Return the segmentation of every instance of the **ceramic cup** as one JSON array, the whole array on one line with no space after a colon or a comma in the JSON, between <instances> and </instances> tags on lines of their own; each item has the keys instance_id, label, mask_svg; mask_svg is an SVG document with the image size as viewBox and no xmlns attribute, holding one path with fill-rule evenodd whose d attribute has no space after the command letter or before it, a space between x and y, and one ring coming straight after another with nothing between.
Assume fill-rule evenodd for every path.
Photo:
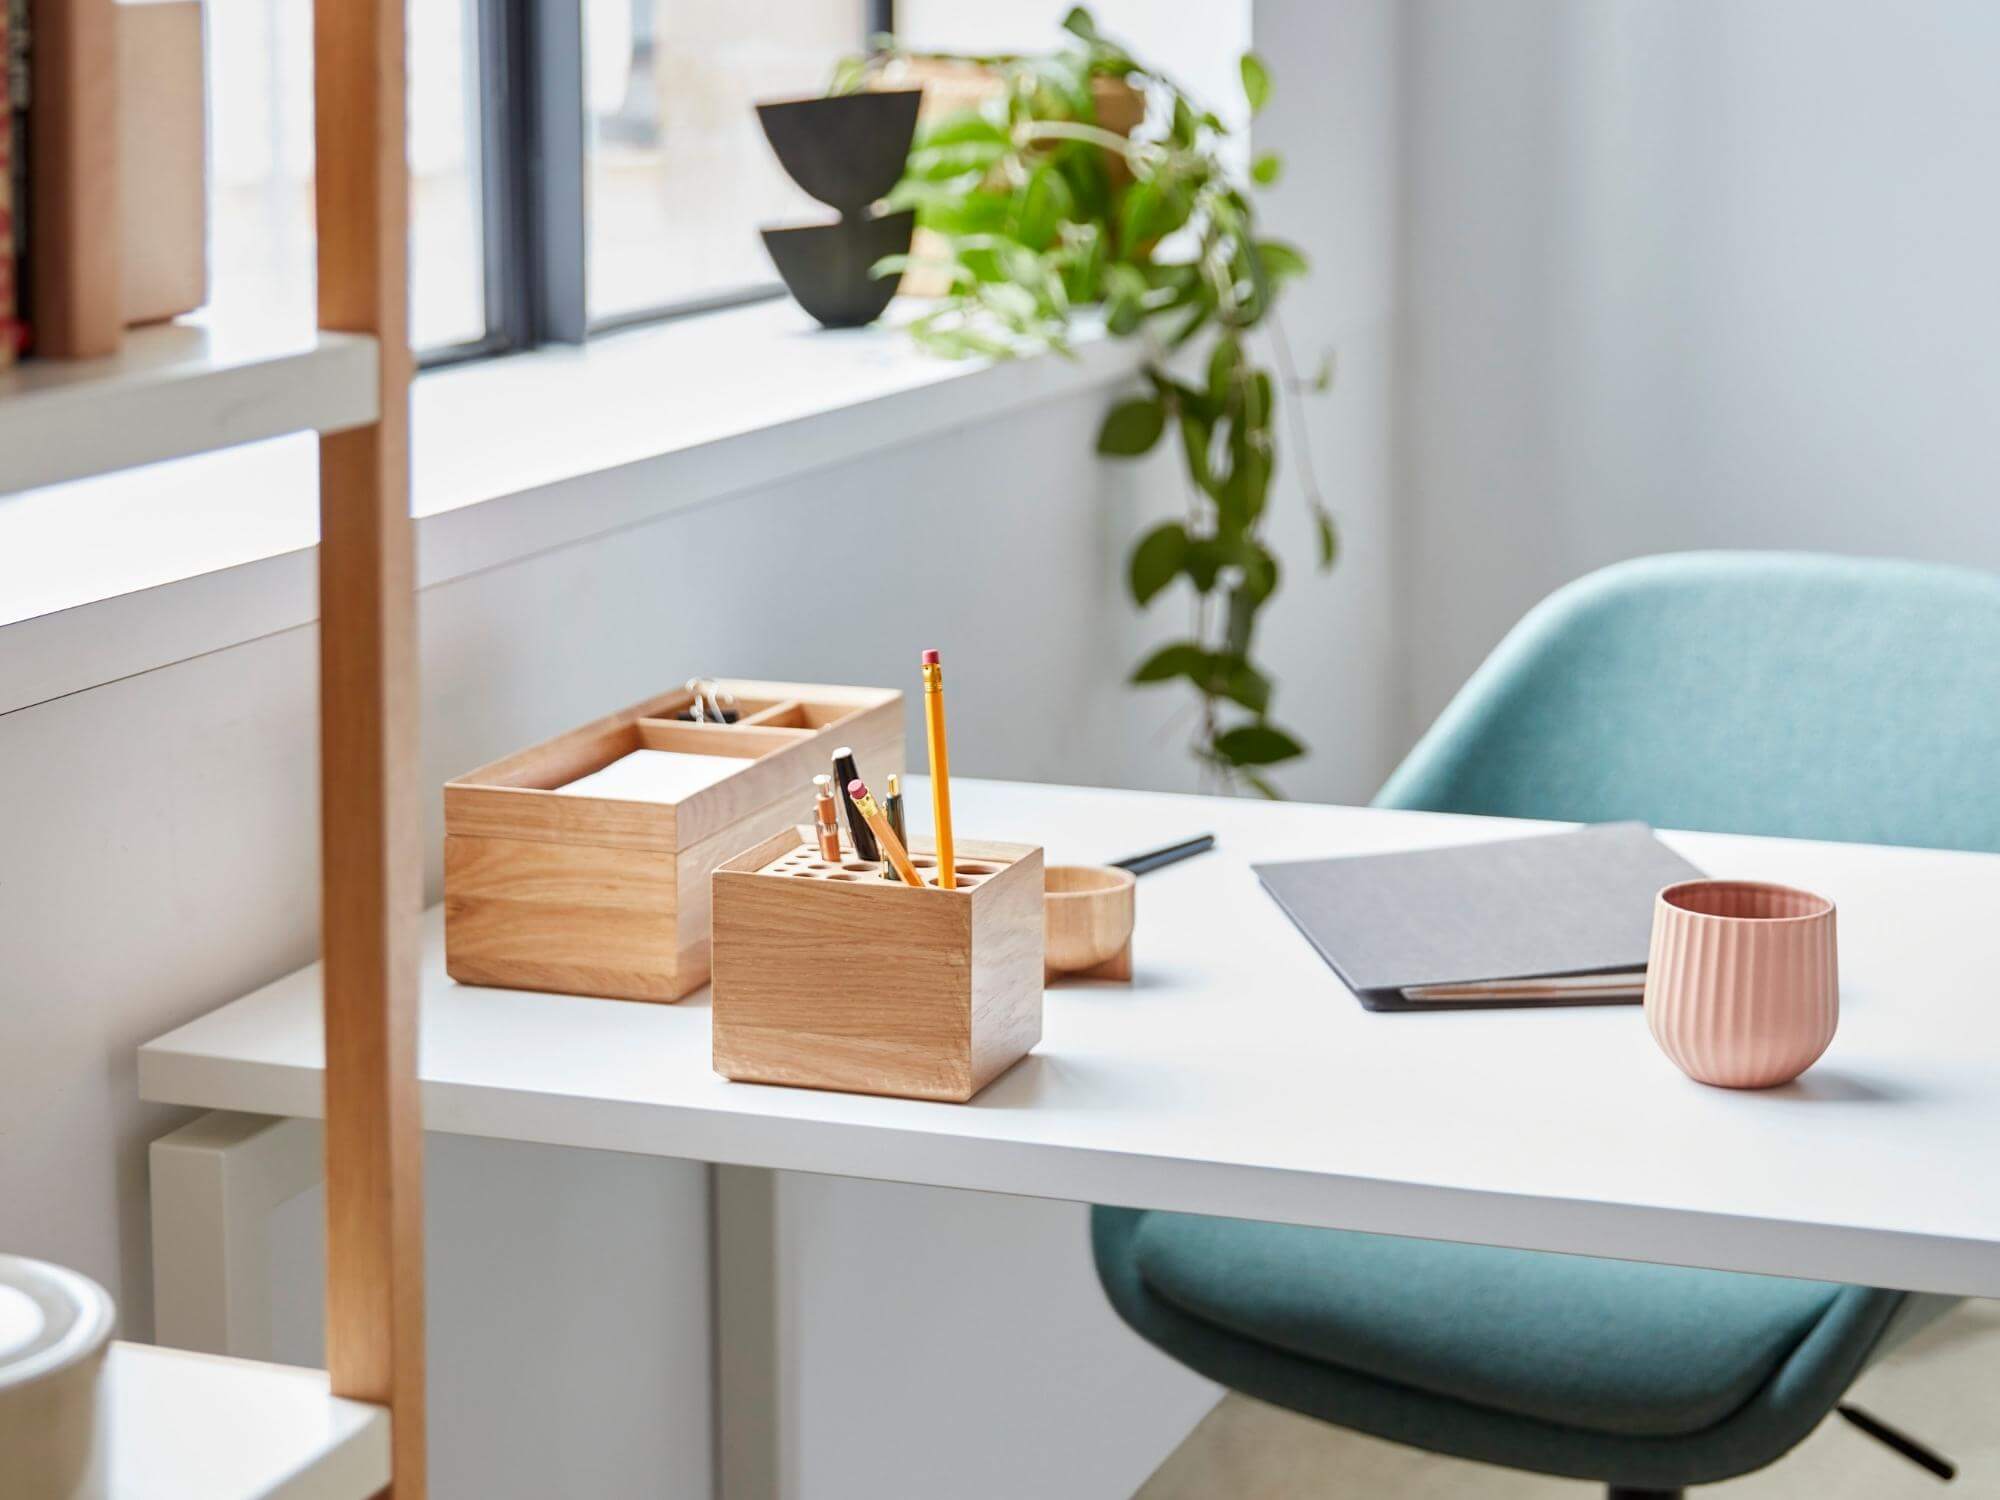
<instances>
[{"instance_id":1,"label":"ceramic cup","mask_svg":"<svg viewBox=\"0 0 2000 1500\"><path fill-rule=\"evenodd\" d=\"M1135 877L1129 871L1109 866L1050 866L1045 869L1045 970L1048 975L1073 974L1112 979L1130 979L1130 943L1135 917Z\"/></svg>"},{"instance_id":2,"label":"ceramic cup","mask_svg":"<svg viewBox=\"0 0 2000 1500\"><path fill-rule=\"evenodd\" d=\"M0 1254L0 1491L10 1500L71 1500L103 1493L105 1432L99 1420L100 1377L116 1315L109 1295L92 1280L65 1268L22 1257Z\"/></svg>"},{"instance_id":3,"label":"ceramic cup","mask_svg":"<svg viewBox=\"0 0 2000 1500\"><path fill-rule=\"evenodd\" d=\"M1835 908L1829 900L1805 891L1774 884L1724 880L1694 880L1665 887L1656 899L1644 1003L1649 1029L1670 1060L1698 1082L1733 1088L1766 1088L1793 1080L1821 1056L1834 1036L1839 1012Z\"/></svg>"}]
</instances>

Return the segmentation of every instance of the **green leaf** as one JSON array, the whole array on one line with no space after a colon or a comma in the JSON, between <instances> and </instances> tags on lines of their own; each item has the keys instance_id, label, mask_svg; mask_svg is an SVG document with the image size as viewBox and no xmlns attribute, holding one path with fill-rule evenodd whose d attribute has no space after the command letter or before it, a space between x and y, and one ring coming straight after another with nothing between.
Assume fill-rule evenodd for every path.
<instances>
[{"instance_id":1,"label":"green leaf","mask_svg":"<svg viewBox=\"0 0 2000 1500\"><path fill-rule=\"evenodd\" d=\"M1134 546L1129 565L1129 585L1134 598L1141 607L1146 606L1181 571L1190 544L1183 526L1177 522L1167 522L1150 531Z\"/></svg>"},{"instance_id":2,"label":"green leaf","mask_svg":"<svg viewBox=\"0 0 2000 1500\"><path fill-rule=\"evenodd\" d=\"M1248 537L1244 542L1236 562L1243 575L1242 591L1248 599L1253 610L1263 604L1276 590L1279 577L1279 561L1260 541Z\"/></svg>"},{"instance_id":3,"label":"green leaf","mask_svg":"<svg viewBox=\"0 0 2000 1500\"><path fill-rule=\"evenodd\" d=\"M1189 540L1183 568L1199 593L1206 594L1213 589L1220 571L1229 560L1228 550L1213 537Z\"/></svg>"},{"instance_id":4,"label":"green leaf","mask_svg":"<svg viewBox=\"0 0 2000 1500\"><path fill-rule=\"evenodd\" d=\"M1274 383L1268 371L1258 370L1248 384L1245 406L1246 412L1244 423L1246 431L1264 431L1264 441L1268 447L1268 428L1275 412L1275 392Z\"/></svg>"},{"instance_id":5,"label":"green leaf","mask_svg":"<svg viewBox=\"0 0 2000 1500\"><path fill-rule=\"evenodd\" d=\"M1273 725L1259 722L1237 726L1217 736L1213 747L1219 757L1234 766L1265 766L1296 758L1305 753L1305 747L1289 734Z\"/></svg>"},{"instance_id":6,"label":"green leaf","mask_svg":"<svg viewBox=\"0 0 2000 1500\"><path fill-rule=\"evenodd\" d=\"M919 150L948 145L976 142L1006 147L1011 143L1007 130L974 108L958 111L920 129L915 144Z\"/></svg>"},{"instance_id":7,"label":"green leaf","mask_svg":"<svg viewBox=\"0 0 2000 1500\"><path fill-rule=\"evenodd\" d=\"M1222 695L1261 716L1268 711L1273 686L1266 676L1240 656L1223 656L1215 659L1213 685Z\"/></svg>"},{"instance_id":8,"label":"green leaf","mask_svg":"<svg viewBox=\"0 0 2000 1500\"><path fill-rule=\"evenodd\" d=\"M980 289L980 301L1008 326L1024 329L1033 323L1041 307L1031 290L1015 283L1002 282L987 284Z\"/></svg>"},{"instance_id":9,"label":"green leaf","mask_svg":"<svg viewBox=\"0 0 2000 1500\"><path fill-rule=\"evenodd\" d=\"M871 60L866 56L856 56L850 55L839 60L828 86L827 95L836 97L858 93L867 81Z\"/></svg>"},{"instance_id":10,"label":"green leaf","mask_svg":"<svg viewBox=\"0 0 2000 1500\"><path fill-rule=\"evenodd\" d=\"M1116 405L1108 412L1098 434L1096 451L1103 456L1131 457L1145 453L1158 441L1165 427L1165 406L1158 398L1135 398Z\"/></svg>"},{"instance_id":11,"label":"green leaf","mask_svg":"<svg viewBox=\"0 0 2000 1500\"><path fill-rule=\"evenodd\" d=\"M1210 399L1220 408L1230 400L1233 384L1242 361L1242 351L1239 342L1231 336L1218 339L1211 353L1207 371L1207 388Z\"/></svg>"},{"instance_id":12,"label":"green leaf","mask_svg":"<svg viewBox=\"0 0 2000 1500\"><path fill-rule=\"evenodd\" d=\"M1338 539L1334 521L1330 513L1322 506L1315 506L1313 516L1318 544L1319 567L1322 572L1331 569L1338 554Z\"/></svg>"},{"instance_id":13,"label":"green leaf","mask_svg":"<svg viewBox=\"0 0 2000 1500\"><path fill-rule=\"evenodd\" d=\"M1000 161L1009 149L1004 142L980 139L970 139L929 146L919 147L911 151L906 164L906 174L912 177L932 181L970 176L975 179L969 186L977 187L976 178Z\"/></svg>"},{"instance_id":14,"label":"green leaf","mask_svg":"<svg viewBox=\"0 0 2000 1500\"><path fill-rule=\"evenodd\" d=\"M1153 237L1156 225L1161 222L1164 212L1161 190L1152 180L1136 182L1126 192L1119 206L1119 242L1123 255L1136 258L1140 246Z\"/></svg>"},{"instance_id":15,"label":"green leaf","mask_svg":"<svg viewBox=\"0 0 2000 1500\"><path fill-rule=\"evenodd\" d=\"M1166 681L1178 677L1186 677L1199 681L1206 677L1210 655L1198 645L1191 642L1177 642L1161 648L1148 657L1133 673L1131 681L1136 684Z\"/></svg>"},{"instance_id":16,"label":"green leaf","mask_svg":"<svg viewBox=\"0 0 2000 1500\"><path fill-rule=\"evenodd\" d=\"M1180 412L1179 426L1183 444L1183 454L1192 480L1203 492L1213 495L1215 484L1211 469L1209 450L1212 438L1212 427L1201 414L1184 404Z\"/></svg>"},{"instance_id":17,"label":"green leaf","mask_svg":"<svg viewBox=\"0 0 2000 1500\"><path fill-rule=\"evenodd\" d=\"M1336 361L1334 352L1329 348L1323 352L1310 384L1310 389L1316 394L1324 394L1332 388L1336 372Z\"/></svg>"},{"instance_id":18,"label":"green leaf","mask_svg":"<svg viewBox=\"0 0 2000 1500\"><path fill-rule=\"evenodd\" d=\"M1018 236L1023 243L1037 250L1044 249L1055 240L1059 226L1070 216L1074 198L1065 179L1051 166L1044 164L1033 172L1021 194Z\"/></svg>"},{"instance_id":19,"label":"green leaf","mask_svg":"<svg viewBox=\"0 0 2000 1500\"><path fill-rule=\"evenodd\" d=\"M1062 22L1062 29L1086 41L1098 41L1099 37L1094 20L1089 10L1082 6L1075 6L1067 13Z\"/></svg>"},{"instance_id":20,"label":"green leaf","mask_svg":"<svg viewBox=\"0 0 2000 1500\"><path fill-rule=\"evenodd\" d=\"M1284 241L1269 239L1257 242L1257 251L1262 260L1266 276L1275 281L1282 281L1288 278L1305 276L1309 269L1309 263L1301 251Z\"/></svg>"},{"instance_id":21,"label":"green leaf","mask_svg":"<svg viewBox=\"0 0 2000 1500\"><path fill-rule=\"evenodd\" d=\"M1261 59L1253 52L1245 52L1240 59L1240 71L1245 96L1253 115L1261 111L1269 100L1271 89L1269 73Z\"/></svg>"},{"instance_id":22,"label":"green leaf","mask_svg":"<svg viewBox=\"0 0 2000 1500\"><path fill-rule=\"evenodd\" d=\"M1262 186L1271 186L1279 180L1282 172L1282 159L1277 152L1264 152L1253 160L1250 171L1253 181Z\"/></svg>"}]
</instances>

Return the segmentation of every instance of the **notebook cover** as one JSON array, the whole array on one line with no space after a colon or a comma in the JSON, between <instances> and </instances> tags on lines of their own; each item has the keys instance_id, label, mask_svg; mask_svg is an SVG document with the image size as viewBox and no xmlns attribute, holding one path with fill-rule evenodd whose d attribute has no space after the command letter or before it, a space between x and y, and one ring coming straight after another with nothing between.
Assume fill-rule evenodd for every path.
<instances>
[{"instance_id":1,"label":"notebook cover","mask_svg":"<svg viewBox=\"0 0 2000 1500\"><path fill-rule=\"evenodd\" d=\"M1655 896L1662 887L1703 873L1660 843L1646 825L1634 822L1598 825L1566 833L1455 847L1254 866L1265 888L1350 989L1370 1009L1413 1010L1581 1003L1569 1000L1441 1002L1405 1001L1400 991L1407 986L1645 969Z\"/></svg>"}]
</instances>

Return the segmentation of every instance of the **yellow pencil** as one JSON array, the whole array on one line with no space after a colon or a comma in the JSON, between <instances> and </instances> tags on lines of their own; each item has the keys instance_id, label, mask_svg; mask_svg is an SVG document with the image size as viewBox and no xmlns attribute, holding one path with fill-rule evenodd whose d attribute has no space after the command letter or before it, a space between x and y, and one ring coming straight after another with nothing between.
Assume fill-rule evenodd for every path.
<instances>
[{"instance_id":1,"label":"yellow pencil","mask_svg":"<svg viewBox=\"0 0 2000 1500\"><path fill-rule=\"evenodd\" d=\"M941 664L939 651L928 648L921 654L930 781L933 802L934 830L938 863L938 885L945 889L956 889L954 848L950 804L949 774Z\"/></svg>"},{"instance_id":2,"label":"yellow pencil","mask_svg":"<svg viewBox=\"0 0 2000 1500\"><path fill-rule=\"evenodd\" d=\"M849 783L848 791L857 809L875 835L884 853L900 877L909 885L923 887L925 882L912 863L903 845L864 783L857 778Z\"/></svg>"}]
</instances>

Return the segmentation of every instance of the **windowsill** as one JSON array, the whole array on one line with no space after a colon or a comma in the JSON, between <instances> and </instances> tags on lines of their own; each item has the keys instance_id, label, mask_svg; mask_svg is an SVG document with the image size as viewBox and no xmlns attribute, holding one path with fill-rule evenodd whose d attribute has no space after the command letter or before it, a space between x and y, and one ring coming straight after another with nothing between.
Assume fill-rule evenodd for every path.
<instances>
[{"instance_id":1,"label":"windowsill","mask_svg":"<svg viewBox=\"0 0 2000 1500\"><path fill-rule=\"evenodd\" d=\"M427 587L1028 406L1126 379L1136 367L1135 349L1105 340L1083 340L1074 361L1045 356L996 364L937 360L918 351L896 327L822 332L789 299L743 307L558 348L426 373L413 387L413 512L417 518L419 587ZM0 714L310 622L316 617L312 551L317 539L316 443L308 433L0 499Z\"/></svg>"}]
</instances>

